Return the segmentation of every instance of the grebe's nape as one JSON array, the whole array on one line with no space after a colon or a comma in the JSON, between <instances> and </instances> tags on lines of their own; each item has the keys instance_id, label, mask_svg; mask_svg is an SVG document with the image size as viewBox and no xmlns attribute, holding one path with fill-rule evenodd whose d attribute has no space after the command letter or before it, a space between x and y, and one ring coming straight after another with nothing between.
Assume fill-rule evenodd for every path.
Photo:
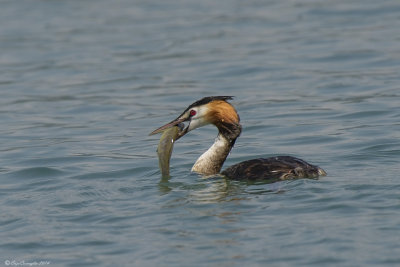
<instances>
[{"instance_id":1,"label":"grebe's nape","mask_svg":"<svg viewBox=\"0 0 400 267\"><path fill-rule=\"evenodd\" d=\"M218 135L213 145L204 153L200 156L192 167L192 171L205 175L212 175L220 173L223 164L241 132L240 118L235 109L227 100L231 100L232 96L212 96L205 97L195 102L185 109L183 113L174 120L150 133L150 135L155 134L183 122L188 122L188 125L180 133L178 139L192 130L210 124L216 125L218 131ZM242 180L280 180L300 178L317 178L315 177L326 175L325 171L317 166L308 163L300 159L289 156L277 156L277 157L253 159L236 164L222 171L221 174L231 179Z\"/></svg>"}]
</instances>

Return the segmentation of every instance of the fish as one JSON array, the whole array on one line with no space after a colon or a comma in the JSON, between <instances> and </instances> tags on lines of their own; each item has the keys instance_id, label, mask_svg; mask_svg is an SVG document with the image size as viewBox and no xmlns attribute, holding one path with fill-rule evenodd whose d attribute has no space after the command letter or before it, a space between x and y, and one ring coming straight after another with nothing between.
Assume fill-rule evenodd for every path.
<instances>
[{"instance_id":1,"label":"fish","mask_svg":"<svg viewBox=\"0 0 400 267\"><path fill-rule=\"evenodd\" d=\"M163 131L157 149L157 153L159 161L159 166L161 173L162 178L169 178L170 176L170 157L171 159L174 143L179 137L179 135L183 129L184 127L183 123L181 123L176 126L174 126Z\"/></svg>"}]
</instances>

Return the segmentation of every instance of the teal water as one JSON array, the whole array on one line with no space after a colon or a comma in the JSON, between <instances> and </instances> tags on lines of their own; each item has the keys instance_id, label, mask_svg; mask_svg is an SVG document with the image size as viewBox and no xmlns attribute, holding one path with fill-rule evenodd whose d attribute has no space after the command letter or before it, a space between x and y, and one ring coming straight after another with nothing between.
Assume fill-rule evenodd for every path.
<instances>
[{"instance_id":1,"label":"teal water","mask_svg":"<svg viewBox=\"0 0 400 267\"><path fill-rule=\"evenodd\" d=\"M47 261L53 266L393 266L400 265L400 48L400 4L397 0L371 1L271 1L127 1L87 1L5 0L0 2L0 182L0 265ZM192 132L176 143L171 161L171 180L161 180L156 151L159 136L147 136L151 131L173 119L194 101L208 95L235 95L233 103L241 116L243 131L224 166L248 159L278 155L295 155L325 169L329 175L320 179L251 184L229 181L216 177L206 179L190 172L191 166L199 155L213 142L217 130L210 126Z\"/></svg>"}]
</instances>

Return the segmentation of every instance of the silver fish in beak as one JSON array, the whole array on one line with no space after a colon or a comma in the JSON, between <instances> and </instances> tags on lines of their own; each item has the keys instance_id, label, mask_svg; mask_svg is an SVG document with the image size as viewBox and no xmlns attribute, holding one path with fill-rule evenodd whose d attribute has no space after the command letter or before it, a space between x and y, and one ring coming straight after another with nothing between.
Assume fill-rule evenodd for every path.
<instances>
[{"instance_id":1,"label":"silver fish in beak","mask_svg":"<svg viewBox=\"0 0 400 267\"><path fill-rule=\"evenodd\" d=\"M157 129L158 132L163 131L158 146L157 151L159 162L159 167L161 172L162 178L170 178L170 159L172 154L174 142L179 138L184 126L183 123L177 123L179 124L167 127L162 130Z\"/></svg>"}]
</instances>

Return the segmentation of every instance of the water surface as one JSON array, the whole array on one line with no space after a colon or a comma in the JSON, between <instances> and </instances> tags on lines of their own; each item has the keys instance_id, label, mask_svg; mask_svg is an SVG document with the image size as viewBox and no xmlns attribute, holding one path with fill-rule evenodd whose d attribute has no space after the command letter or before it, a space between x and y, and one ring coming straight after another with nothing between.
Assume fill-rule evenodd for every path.
<instances>
[{"instance_id":1,"label":"water surface","mask_svg":"<svg viewBox=\"0 0 400 267\"><path fill-rule=\"evenodd\" d=\"M174 266L393 266L400 263L400 176L400 49L400 3L396 1L172 1L49 1L8 0L0 2L0 121L0 191L1 261L31 262L48 261L55 266ZM192 163L212 142L217 130L210 126L192 132L176 143L171 163L171 179L161 181L156 151L159 136L147 136L151 131L175 118L192 102L208 95L235 95L233 103L241 116L243 131L224 166L256 157L283 155L298 156L325 169L329 175L321 179L252 184L228 181L218 177L206 179L190 172Z\"/></svg>"}]
</instances>

